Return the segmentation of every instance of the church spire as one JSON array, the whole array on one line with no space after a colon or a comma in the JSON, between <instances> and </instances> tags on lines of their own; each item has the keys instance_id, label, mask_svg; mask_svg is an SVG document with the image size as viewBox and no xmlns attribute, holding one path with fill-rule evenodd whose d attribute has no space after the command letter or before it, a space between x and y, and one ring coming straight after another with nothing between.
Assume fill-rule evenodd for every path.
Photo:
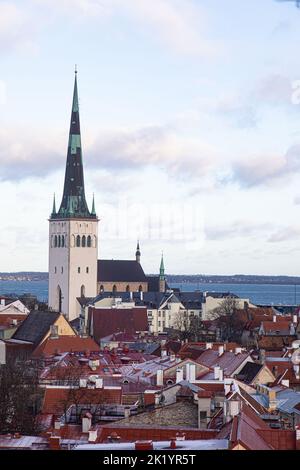
<instances>
[{"instance_id":1,"label":"church spire","mask_svg":"<svg viewBox=\"0 0 300 470\"><path fill-rule=\"evenodd\" d=\"M56 201L55 194L54 192L53 201L53 205L52 214L50 215L55 216L56 214Z\"/></svg>"},{"instance_id":2,"label":"church spire","mask_svg":"<svg viewBox=\"0 0 300 470\"><path fill-rule=\"evenodd\" d=\"M95 202L94 195L93 193L92 208L91 215L96 216L95 206Z\"/></svg>"},{"instance_id":3,"label":"church spire","mask_svg":"<svg viewBox=\"0 0 300 470\"><path fill-rule=\"evenodd\" d=\"M54 218L94 218L97 216L90 213L86 202L84 184L84 177L82 157L81 136L80 129L79 106L77 80L77 68L75 68L75 77L73 97L71 117L69 137L67 157L63 196L59 211Z\"/></svg>"},{"instance_id":4,"label":"church spire","mask_svg":"<svg viewBox=\"0 0 300 470\"><path fill-rule=\"evenodd\" d=\"M139 240L137 241L136 256L136 260L139 264L140 263L141 253L140 251Z\"/></svg>"},{"instance_id":5,"label":"church spire","mask_svg":"<svg viewBox=\"0 0 300 470\"><path fill-rule=\"evenodd\" d=\"M165 272L164 263L163 254L162 252L160 267L160 280L165 280Z\"/></svg>"}]
</instances>

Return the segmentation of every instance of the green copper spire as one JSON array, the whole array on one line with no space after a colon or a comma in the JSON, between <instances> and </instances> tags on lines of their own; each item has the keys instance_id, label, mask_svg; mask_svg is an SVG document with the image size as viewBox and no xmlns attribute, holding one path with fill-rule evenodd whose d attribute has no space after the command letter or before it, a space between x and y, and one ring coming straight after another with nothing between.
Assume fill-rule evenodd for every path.
<instances>
[{"instance_id":1,"label":"green copper spire","mask_svg":"<svg viewBox=\"0 0 300 470\"><path fill-rule=\"evenodd\" d=\"M55 194L54 192L53 203L52 216L56 215L56 203Z\"/></svg>"},{"instance_id":2,"label":"green copper spire","mask_svg":"<svg viewBox=\"0 0 300 470\"><path fill-rule=\"evenodd\" d=\"M58 213L52 218L96 218L96 215L90 212L87 205L85 195L83 166L82 157L81 134L80 129L79 106L77 79L77 68L75 68L75 76L73 96L71 117L69 137L67 158L65 176L64 188L62 201Z\"/></svg>"},{"instance_id":3,"label":"green copper spire","mask_svg":"<svg viewBox=\"0 0 300 470\"><path fill-rule=\"evenodd\" d=\"M93 193L92 208L91 215L97 216L96 215L95 206L95 202L94 195Z\"/></svg>"},{"instance_id":4,"label":"green copper spire","mask_svg":"<svg viewBox=\"0 0 300 470\"><path fill-rule=\"evenodd\" d=\"M160 267L160 280L165 280L165 270L164 265L163 254L162 252Z\"/></svg>"}]
</instances>

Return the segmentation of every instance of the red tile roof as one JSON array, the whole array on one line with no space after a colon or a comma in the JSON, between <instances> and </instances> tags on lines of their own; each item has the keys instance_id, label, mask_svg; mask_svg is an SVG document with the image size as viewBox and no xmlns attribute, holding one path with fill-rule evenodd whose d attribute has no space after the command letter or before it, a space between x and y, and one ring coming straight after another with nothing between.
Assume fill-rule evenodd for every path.
<instances>
[{"instance_id":1,"label":"red tile roof","mask_svg":"<svg viewBox=\"0 0 300 470\"><path fill-rule=\"evenodd\" d=\"M263 321L261 325L265 333L265 334L272 333L279 331L283 334L288 334L289 332L290 325L290 321L284 321L282 320L277 322L269 321Z\"/></svg>"},{"instance_id":2,"label":"red tile roof","mask_svg":"<svg viewBox=\"0 0 300 470\"><path fill-rule=\"evenodd\" d=\"M100 351L100 348L96 342L92 338L88 337L73 336L69 335L70 336L60 336L56 339L49 337L34 350L33 357L51 356L58 353L71 352L83 352L87 351L92 352Z\"/></svg>"},{"instance_id":3,"label":"red tile roof","mask_svg":"<svg viewBox=\"0 0 300 470\"><path fill-rule=\"evenodd\" d=\"M25 314L15 314L11 313L9 314L5 314L0 312L0 326L6 327L7 328L12 327L16 327L28 316ZM17 325L13 325L13 320L15 320L17 321Z\"/></svg>"},{"instance_id":4,"label":"red tile roof","mask_svg":"<svg viewBox=\"0 0 300 470\"><path fill-rule=\"evenodd\" d=\"M230 439L234 448L238 443L248 450L271 450L274 448L265 441L263 437L257 432L260 429L265 429L269 430L269 428L259 416L255 412L251 410L249 406L243 404L242 410L240 414L234 418L233 423Z\"/></svg>"},{"instance_id":5,"label":"red tile roof","mask_svg":"<svg viewBox=\"0 0 300 470\"><path fill-rule=\"evenodd\" d=\"M172 427L160 427L160 428L148 426L136 425L132 425L128 426L116 423L105 426L103 426L98 436L97 442L103 442L107 441L108 437L114 432L124 441L130 442L138 440L143 440L164 441L176 437L176 433L185 434L186 440L193 440L212 439L216 438L218 431L216 430L201 430L197 429Z\"/></svg>"},{"instance_id":6,"label":"red tile roof","mask_svg":"<svg viewBox=\"0 0 300 470\"><path fill-rule=\"evenodd\" d=\"M114 388L92 389L82 388L71 391L67 388L46 388L44 398L42 409L42 413L60 415L64 412L65 409L72 405L74 401L81 404L99 404L103 403L108 404L121 404L122 400L122 392L121 388ZM76 396L73 401L73 397Z\"/></svg>"},{"instance_id":7,"label":"red tile roof","mask_svg":"<svg viewBox=\"0 0 300 470\"><path fill-rule=\"evenodd\" d=\"M244 352L236 354L231 352L224 352L220 357L218 351L210 350L205 350L198 360L199 363L207 367L212 367L218 365L224 372L225 376L230 376L235 373L238 368L244 362L250 357L250 353Z\"/></svg>"},{"instance_id":8,"label":"red tile roof","mask_svg":"<svg viewBox=\"0 0 300 470\"><path fill-rule=\"evenodd\" d=\"M147 309L144 307L134 307L129 309L115 308L106 308L100 309L89 307L89 324L92 325L94 339L98 342L100 339L117 332L125 332L130 334L134 334L138 331L148 331Z\"/></svg>"}]
</instances>

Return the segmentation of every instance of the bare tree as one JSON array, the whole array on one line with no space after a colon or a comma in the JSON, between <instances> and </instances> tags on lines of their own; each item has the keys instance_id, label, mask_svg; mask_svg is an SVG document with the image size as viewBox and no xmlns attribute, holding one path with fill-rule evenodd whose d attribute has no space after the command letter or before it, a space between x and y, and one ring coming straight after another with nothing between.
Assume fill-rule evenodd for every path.
<instances>
[{"instance_id":1,"label":"bare tree","mask_svg":"<svg viewBox=\"0 0 300 470\"><path fill-rule=\"evenodd\" d=\"M243 323L239 317L237 313L238 302L236 298L232 297L226 297L219 306L214 309L210 314L210 318L215 321L216 324L220 331L220 335L222 340L227 341L239 341L241 337L243 329Z\"/></svg>"},{"instance_id":2,"label":"bare tree","mask_svg":"<svg viewBox=\"0 0 300 470\"><path fill-rule=\"evenodd\" d=\"M173 324L174 328L178 331L178 334L181 340L197 341L201 340L203 332L203 324L202 319L198 316L189 316L187 311L182 310L178 312Z\"/></svg>"},{"instance_id":3,"label":"bare tree","mask_svg":"<svg viewBox=\"0 0 300 470\"><path fill-rule=\"evenodd\" d=\"M37 434L40 430L37 420L37 416L41 407L43 392L39 385L39 364L35 361L23 360L11 357L7 360L6 364L0 366L0 429L2 433L12 433L19 432L25 434Z\"/></svg>"}]
</instances>

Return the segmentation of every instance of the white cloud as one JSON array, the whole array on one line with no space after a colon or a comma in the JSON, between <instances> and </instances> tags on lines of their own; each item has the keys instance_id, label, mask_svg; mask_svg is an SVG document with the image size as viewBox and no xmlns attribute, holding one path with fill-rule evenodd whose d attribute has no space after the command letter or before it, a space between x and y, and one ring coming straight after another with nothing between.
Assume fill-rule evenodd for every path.
<instances>
[{"instance_id":1,"label":"white cloud","mask_svg":"<svg viewBox=\"0 0 300 470\"><path fill-rule=\"evenodd\" d=\"M34 49L34 46L32 38L34 35L35 27L31 17L26 12L24 8L24 3L21 7L15 3L10 1L2 1L0 4L0 51L7 51L8 49L15 48L21 50Z\"/></svg>"},{"instance_id":2,"label":"white cloud","mask_svg":"<svg viewBox=\"0 0 300 470\"><path fill-rule=\"evenodd\" d=\"M209 56L215 54L223 48L221 44L217 44L211 40L205 38L207 19L204 15L203 9L196 3L190 0L31 0L36 4L42 6L49 6L51 11L55 10L58 14L62 14L76 19L80 21L86 20L90 21L93 19L98 20L104 17L125 15L132 21L136 22L139 27L141 34L146 34L150 35L151 39L158 40L165 45L177 53Z\"/></svg>"}]
</instances>

